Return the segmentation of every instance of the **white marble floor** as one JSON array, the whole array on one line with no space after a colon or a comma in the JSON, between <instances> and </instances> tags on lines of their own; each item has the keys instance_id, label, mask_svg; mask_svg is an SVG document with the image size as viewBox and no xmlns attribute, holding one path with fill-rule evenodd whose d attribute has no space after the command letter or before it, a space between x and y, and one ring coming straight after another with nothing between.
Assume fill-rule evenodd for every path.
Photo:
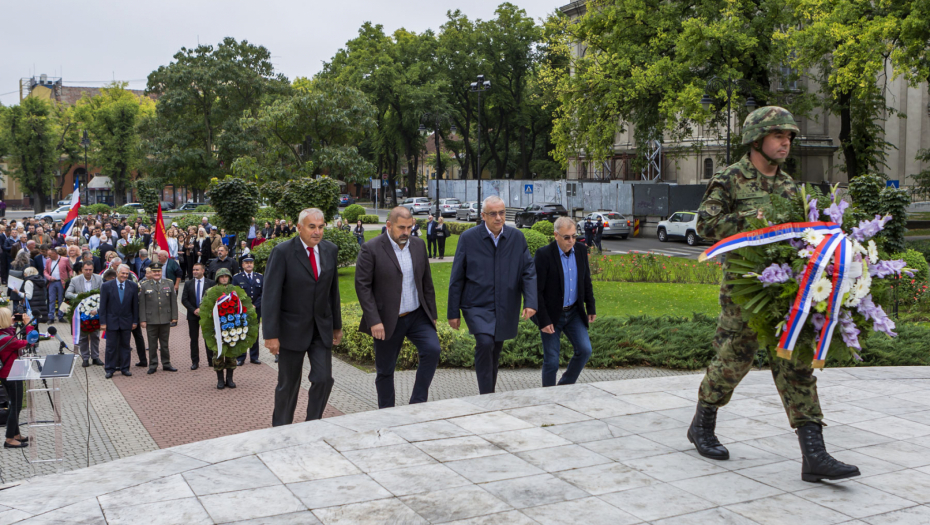
<instances>
[{"instance_id":1,"label":"white marble floor","mask_svg":"<svg viewBox=\"0 0 930 525\"><path fill-rule=\"evenodd\" d=\"M828 423L824 437L836 458L859 465L863 476L835 483L810 484L800 481L800 452L768 372L751 372L719 417L718 434L731 451L730 461L717 462L698 457L684 435L692 416L700 375L613 381L446 400L250 432L147 453L59 475L40 477L0 491L0 524L141 523L146 525L216 523L283 524L587 524L861 524L928 524L930 516L930 367L831 369L818 373L820 397Z\"/></svg>"}]
</instances>

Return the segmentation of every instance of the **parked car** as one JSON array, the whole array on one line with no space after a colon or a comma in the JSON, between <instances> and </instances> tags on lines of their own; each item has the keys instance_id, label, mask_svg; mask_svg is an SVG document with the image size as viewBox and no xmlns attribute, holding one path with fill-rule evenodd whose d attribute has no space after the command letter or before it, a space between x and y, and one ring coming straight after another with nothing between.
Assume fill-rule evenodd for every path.
<instances>
[{"instance_id":1,"label":"parked car","mask_svg":"<svg viewBox=\"0 0 930 525\"><path fill-rule=\"evenodd\" d=\"M123 207L132 208L141 212L144 211L144 206L140 203L126 203Z\"/></svg>"},{"instance_id":2,"label":"parked car","mask_svg":"<svg viewBox=\"0 0 930 525\"><path fill-rule=\"evenodd\" d=\"M412 197L404 200L402 206L406 207L413 215L420 214L418 213L428 214L430 211L431 204L428 198L424 197Z\"/></svg>"},{"instance_id":3,"label":"parked car","mask_svg":"<svg viewBox=\"0 0 930 525\"><path fill-rule=\"evenodd\" d=\"M471 221L478 222L478 202L465 202L460 205L455 214L455 219L463 221Z\"/></svg>"},{"instance_id":4,"label":"parked car","mask_svg":"<svg viewBox=\"0 0 930 525\"><path fill-rule=\"evenodd\" d=\"M46 212L36 217L46 222L51 223L62 221L66 218L70 209L70 204L59 207L53 211Z\"/></svg>"},{"instance_id":5,"label":"parked car","mask_svg":"<svg viewBox=\"0 0 930 525\"><path fill-rule=\"evenodd\" d=\"M675 212L666 220L659 222L657 229L657 237L660 242L665 242L670 239L684 239L688 245L694 246L703 240L696 231L697 212L691 211Z\"/></svg>"},{"instance_id":6,"label":"parked car","mask_svg":"<svg viewBox=\"0 0 930 525\"><path fill-rule=\"evenodd\" d=\"M622 239L627 239L631 232L633 225L633 221L614 211L598 211L587 214L584 219L577 222L577 234L584 236L584 223L588 218L594 222L600 220L604 220L604 228L602 234L603 237L614 236L618 236Z\"/></svg>"},{"instance_id":7,"label":"parked car","mask_svg":"<svg viewBox=\"0 0 930 525\"><path fill-rule=\"evenodd\" d=\"M194 211L198 207L207 205L207 203L201 202L189 202L183 204L179 209L179 211Z\"/></svg>"},{"instance_id":8,"label":"parked car","mask_svg":"<svg viewBox=\"0 0 930 525\"><path fill-rule=\"evenodd\" d=\"M339 207L345 207L356 203L355 199L351 195L347 194L340 194L339 199Z\"/></svg>"},{"instance_id":9,"label":"parked car","mask_svg":"<svg viewBox=\"0 0 930 525\"><path fill-rule=\"evenodd\" d=\"M56 205L57 206L69 206L70 204L70 199L65 199L67 200L59 200Z\"/></svg>"},{"instance_id":10,"label":"parked car","mask_svg":"<svg viewBox=\"0 0 930 525\"><path fill-rule=\"evenodd\" d=\"M161 206L163 211L167 211L172 210L174 209L174 205L172 202L168 201L160 201Z\"/></svg>"},{"instance_id":11,"label":"parked car","mask_svg":"<svg viewBox=\"0 0 930 525\"><path fill-rule=\"evenodd\" d=\"M456 198L447 198L443 199L439 199L439 211L442 217L451 217L455 216L457 211L461 205L461 201Z\"/></svg>"},{"instance_id":12,"label":"parked car","mask_svg":"<svg viewBox=\"0 0 930 525\"><path fill-rule=\"evenodd\" d=\"M535 223L543 220L547 220L552 223L560 216L568 217L568 212L561 204L555 203L534 203L515 214L514 220L517 228L532 227Z\"/></svg>"}]
</instances>

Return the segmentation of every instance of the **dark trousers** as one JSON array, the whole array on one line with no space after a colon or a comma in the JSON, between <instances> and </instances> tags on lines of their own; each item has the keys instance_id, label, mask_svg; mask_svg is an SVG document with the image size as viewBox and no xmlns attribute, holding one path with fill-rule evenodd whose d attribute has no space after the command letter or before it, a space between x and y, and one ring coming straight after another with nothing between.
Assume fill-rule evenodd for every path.
<instances>
[{"instance_id":1,"label":"dark trousers","mask_svg":"<svg viewBox=\"0 0 930 525\"><path fill-rule=\"evenodd\" d=\"M560 336L563 331L569 339L574 349L574 353L565 372L559 380L558 385L574 384L591 355L592 349L587 328L580 314L581 310L576 305L568 311L561 314L557 322L553 323L554 334L541 333L544 354L542 370L542 387L556 386L556 376L558 371L560 358Z\"/></svg>"},{"instance_id":2,"label":"dark trousers","mask_svg":"<svg viewBox=\"0 0 930 525\"><path fill-rule=\"evenodd\" d=\"M311 369L308 378L311 383L308 393L307 421L321 419L334 383L332 375L332 350L325 345L316 329L308 350L292 350L281 348L279 353L278 370L278 383L275 390L275 402L272 423L274 427L293 423L302 375L304 356L309 358Z\"/></svg>"},{"instance_id":3,"label":"dark trousers","mask_svg":"<svg viewBox=\"0 0 930 525\"><path fill-rule=\"evenodd\" d=\"M5 379L0 379L0 383L6 392L9 400L9 410L6 425L6 438L11 439L20 434L19 421L19 417L23 401L23 381L9 381Z\"/></svg>"},{"instance_id":4,"label":"dark trousers","mask_svg":"<svg viewBox=\"0 0 930 525\"><path fill-rule=\"evenodd\" d=\"M147 324L146 330L149 344L149 367L153 369L157 368L158 362L158 350L161 349L161 362L163 367L167 366L171 366L170 359L170 351L168 346L170 334L170 324Z\"/></svg>"},{"instance_id":5,"label":"dark trousers","mask_svg":"<svg viewBox=\"0 0 930 525\"><path fill-rule=\"evenodd\" d=\"M428 253L428 257L432 258L438 256L438 249L437 238L431 238L427 237Z\"/></svg>"},{"instance_id":6,"label":"dark trousers","mask_svg":"<svg viewBox=\"0 0 930 525\"><path fill-rule=\"evenodd\" d=\"M442 258L443 257L444 257L446 238L444 237L439 237L438 239L437 237L438 247L438 257Z\"/></svg>"},{"instance_id":7,"label":"dark trousers","mask_svg":"<svg viewBox=\"0 0 930 525\"><path fill-rule=\"evenodd\" d=\"M499 361L503 346L503 341L495 341L494 336L489 334L473 334L476 340L475 355L475 367L479 391L480 394L487 394L495 392Z\"/></svg>"},{"instance_id":8,"label":"dark trousers","mask_svg":"<svg viewBox=\"0 0 930 525\"><path fill-rule=\"evenodd\" d=\"M375 381L379 408L395 407L394 369L405 337L409 339L417 349L419 360L415 382L409 404L427 402L429 388L437 367L441 350L435 326L422 307L399 319L390 339L374 340L376 367L376 377Z\"/></svg>"},{"instance_id":9,"label":"dark trousers","mask_svg":"<svg viewBox=\"0 0 930 525\"><path fill-rule=\"evenodd\" d=\"M130 338L132 330L114 330L108 329L106 333L105 371L110 372L114 372L118 369L122 371L129 371L131 358Z\"/></svg>"},{"instance_id":10,"label":"dark trousers","mask_svg":"<svg viewBox=\"0 0 930 525\"><path fill-rule=\"evenodd\" d=\"M259 339L256 339L256 342L253 344L248 353L250 361L255 362L260 361L259 356ZM242 354L237 360L237 364L241 366L245 360L246 354ZM256 309L256 313L258 318L259 326L261 319L261 311L260 307Z\"/></svg>"},{"instance_id":11,"label":"dark trousers","mask_svg":"<svg viewBox=\"0 0 930 525\"><path fill-rule=\"evenodd\" d=\"M132 337L135 343L137 355L140 363L144 365L148 362L146 348L145 340L143 335L143 331L140 324L135 327L135 329L131 331Z\"/></svg>"},{"instance_id":12,"label":"dark trousers","mask_svg":"<svg viewBox=\"0 0 930 525\"><path fill-rule=\"evenodd\" d=\"M191 363L199 365L200 360L199 347L200 328L199 318L192 319L188 317L187 321L189 330L190 344L190 349ZM205 345L207 366L212 366L213 360L213 352Z\"/></svg>"},{"instance_id":13,"label":"dark trousers","mask_svg":"<svg viewBox=\"0 0 930 525\"><path fill-rule=\"evenodd\" d=\"M601 245L602 237L602 233L598 232L597 232L594 237L594 245L597 247L598 251L602 251L602 243Z\"/></svg>"},{"instance_id":14,"label":"dark trousers","mask_svg":"<svg viewBox=\"0 0 930 525\"><path fill-rule=\"evenodd\" d=\"M0 280L4 285L7 283L9 272L9 266L10 260L8 254L0 249Z\"/></svg>"}]
</instances>

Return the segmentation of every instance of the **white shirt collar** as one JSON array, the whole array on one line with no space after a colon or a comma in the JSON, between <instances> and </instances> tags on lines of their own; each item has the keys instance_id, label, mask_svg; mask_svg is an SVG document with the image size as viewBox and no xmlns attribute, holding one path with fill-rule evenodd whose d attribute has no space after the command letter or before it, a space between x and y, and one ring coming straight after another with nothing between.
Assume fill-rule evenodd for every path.
<instances>
[{"instance_id":1,"label":"white shirt collar","mask_svg":"<svg viewBox=\"0 0 930 525\"><path fill-rule=\"evenodd\" d=\"M403 251L408 244L409 246L409 240L408 238L408 243L403 247L402 247L393 240L390 236L391 235L387 235L388 238L392 246L395 251Z\"/></svg>"},{"instance_id":2,"label":"white shirt collar","mask_svg":"<svg viewBox=\"0 0 930 525\"><path fill-rule=\"evenodd\" d=\"M308 251L309 245L307 244L298 236L302 245L303 245L304 251ZM319 243L312 249L314 249L314 253L315 255L319 255Z\"/></svg>"},{"instance_id":3,"label":"white shirt collar","mask_svg":"<svg viewBox=\"0 0 930 525\"><path fill-rule=\"evenodd\" d=\"M504 229L502 226L502 228L498 235L494 235L492 231L488 228L486 221L484 224L487 231L490 236L495 239L499 239L502 234L503 234Z\"/></svg>"}]
</instances>

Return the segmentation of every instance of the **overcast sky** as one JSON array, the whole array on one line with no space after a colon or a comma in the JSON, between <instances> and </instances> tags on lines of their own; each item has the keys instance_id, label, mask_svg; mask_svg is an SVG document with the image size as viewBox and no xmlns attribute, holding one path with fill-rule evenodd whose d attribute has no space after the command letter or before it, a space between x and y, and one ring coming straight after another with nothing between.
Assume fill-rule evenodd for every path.
<instances>
[{"instance_id":1,"label":"overcast sky","mask_svg":"<svg viewBox=\"0 0 930 525\"><path fill-rule=\"evenodd\" d=\"M417 32L437 28L445 22L447 10L461 9L470 19L491 19L502 0L198 0L158 0L147 2L88 0L77 2L0 1L0 102L7 105L19 103L18 79L46 73L51 77L62 76L64 85L98 86L113 79L129 81L131 88L144 89L146 76L159 66L168 64L181 47L195 47L198 42L215 44L228 36L262 45L270 50L275 69L291 79L315 74L347 41L355 37L361 24L367 21L383 25L387 33L401 27ZM569 0L512 0L538 21Z\"/></svg>"}]
</instances>

